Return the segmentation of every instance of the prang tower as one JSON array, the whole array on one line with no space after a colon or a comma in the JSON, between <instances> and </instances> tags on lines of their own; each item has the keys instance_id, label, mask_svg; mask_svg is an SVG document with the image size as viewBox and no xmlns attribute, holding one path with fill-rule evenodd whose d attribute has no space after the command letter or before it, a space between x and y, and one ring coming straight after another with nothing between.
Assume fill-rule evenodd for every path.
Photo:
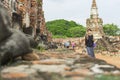
<instances>
[{"instance_id":1,"label":"prang tower","mask_svg":"<svg viewBox=\"0 0 120 80\"><path fill-rule=\"evenodd\" d=\"M89 17L86 21L86 25L87 29L91 29L93 31L93 35L95 39L103 38L101 37L104 36L103 27L103 20L102 19L97 16L99 16L98 13L98 9L96 4L96 0L93 0L91 8L91 10L90 19Z\"/></svg>"}]
</instances>

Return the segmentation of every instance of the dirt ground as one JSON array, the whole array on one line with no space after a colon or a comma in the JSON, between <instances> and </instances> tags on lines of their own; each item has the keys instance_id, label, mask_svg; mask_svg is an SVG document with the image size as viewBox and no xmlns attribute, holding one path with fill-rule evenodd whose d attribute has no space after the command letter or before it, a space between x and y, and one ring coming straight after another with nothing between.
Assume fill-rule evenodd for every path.
<instances>
[{"instance_id":1,"label":"dirt ground","mask_svg":"<svg viewBox=\"0 0 120 80\"><path fill-rule=\"evenodd\" d=\"M108 63L113 65L119 68L120 68L120 56L112 56L99 54L96 54L96 58L99 59L101 59L107 62Z\"/></svg>"},{"instance_id":2,"label":"dirt ground","mask_svg":"<svg viewBox=\"0 0 120 80\"><path fill-rule=\"evenodd\" d=\"M115 66L119 68L120 68L120 56L112 56L105 54L107 55L103 54L105 55L98 53L99 54L96 53L95 55L97 59L103 60L110 64ZM78 50L77 48L76 51L77 53L81 53L82 50L80 49ZM119 52L119 54L120 54L120 53ZM86 53L86 55L87 55L87 54Z\"/></svg>"}]
</instances>

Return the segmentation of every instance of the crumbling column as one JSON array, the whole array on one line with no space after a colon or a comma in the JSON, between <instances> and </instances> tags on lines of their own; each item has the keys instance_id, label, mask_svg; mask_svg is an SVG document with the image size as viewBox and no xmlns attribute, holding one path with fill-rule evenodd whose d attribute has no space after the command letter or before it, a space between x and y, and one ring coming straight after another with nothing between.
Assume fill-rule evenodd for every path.
<instances>
[{"instance_id":1,"label":"crumbling column","mask_svg":"<svg viewBox=\"0 0 120 80\"><path fill-rule=\"evenodd\" d=\"M32 36L35 37L36 36L36 32L37 20L37 1L35 0L31 0L30 15L30 26L31 26L33 30L32 31Z\"/></svg>"},{"instance_id":2,"label":"crumbling column","mask_svg":"<svg viewBox=\"0 0 120 80\"><path fill-rule=\"evenodd\" d=\"M37 23L37 28L40 29L40 34L42 35L46 35L47 36L47 40L48 42L52 41L52 34L49 32L48 31L46 28L45 18L44 17L44 13L42 5L43 4L43 0L38 0L38 16L37 14L38 18Z\"/></svg>"},{"instance_id":3,"label":"crumbling column","mask_svg":"<svg viewBox=\"0 0 120 80\"><path fill-rule=\"evenodd\" d=\"M42 8L42 0L37 0L38 2L37 1L38 5L37 10L38 8L37 15L37 28L36 33L39 35L41 31L40 29L41 25L41 20Z\"/></svg>"},{"instance_id":4,"label":"crumbling column","mask_svg":"<svg viewBox=\"0 0 120 80\"><path fill-rule=\"evenodd\" d=\"M43 0L4 0L0 2L3 3L4 7L7 8L9 13L11 17L12 28L15 28L20 30L27 34L31 35L35 38L38 34L41 35L47 35L45 36L50 38L48 38L50 42L51 39L50 39L52 35L51 34L46 28L45 20L44 15L43 6L42 8Z\"/></svg>"}]
</instances>

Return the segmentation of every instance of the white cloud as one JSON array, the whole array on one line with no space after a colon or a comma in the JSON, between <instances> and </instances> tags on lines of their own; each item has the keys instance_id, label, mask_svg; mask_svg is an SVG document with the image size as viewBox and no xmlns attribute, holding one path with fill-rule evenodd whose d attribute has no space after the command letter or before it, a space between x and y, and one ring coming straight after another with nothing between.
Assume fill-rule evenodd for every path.
<instances>
[{"instance_id":1,"label":"white cloud","mask_svg":"<svg viewBox=\"0 0 120 80\"><path fill-rule=\"evenodd\" d=\"M81 24L86 25L86 18L89 18L90 12L92 1L93 0L42 0L44 1L43 6L45 13L46 22L47 21L58 19L74 20L75 21ZM97 2L99 17L103 19L105 25L107 23L112 23L116 24L120 26L120 9L119 11L120 5L120 0L96 0Z\"/></svg>"}]
</instances>

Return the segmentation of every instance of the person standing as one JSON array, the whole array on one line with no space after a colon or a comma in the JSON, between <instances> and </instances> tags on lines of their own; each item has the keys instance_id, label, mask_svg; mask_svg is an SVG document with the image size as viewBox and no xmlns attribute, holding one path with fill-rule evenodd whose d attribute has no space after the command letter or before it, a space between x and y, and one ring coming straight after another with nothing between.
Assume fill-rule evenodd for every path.
<instances>
[{"instance_id":1,"label":"person standing","mask_svg":"<svg viewBox=\"0 0 120 80\"><path fill-rule=\"evenodd\" d=\"M64 44L64 46L65 48L69 48L70 44L70 41L66 41Z\"/></svg>"},{"instance_id":2,"label":"person standing","mask_svg":"<svg viewBox=\"0 0 120 80\"><path fill-rule=\"evenodd\" d=\"M72 48L75 52L75 42L73 40L71 44L72 46Z\"/></svg>"},{"instance_id":3,"label":"person standing","mask_svg":"<svg viewBox=\"0 0 120 80\"><path fill-rule=\"evenodd\" d=\"M87 52L90 57L95 58L94 49L94 41L92 31L91 29L88 29L86 34L85 37L85 45L87 49Z\"/></svg>"}]
</instances>

